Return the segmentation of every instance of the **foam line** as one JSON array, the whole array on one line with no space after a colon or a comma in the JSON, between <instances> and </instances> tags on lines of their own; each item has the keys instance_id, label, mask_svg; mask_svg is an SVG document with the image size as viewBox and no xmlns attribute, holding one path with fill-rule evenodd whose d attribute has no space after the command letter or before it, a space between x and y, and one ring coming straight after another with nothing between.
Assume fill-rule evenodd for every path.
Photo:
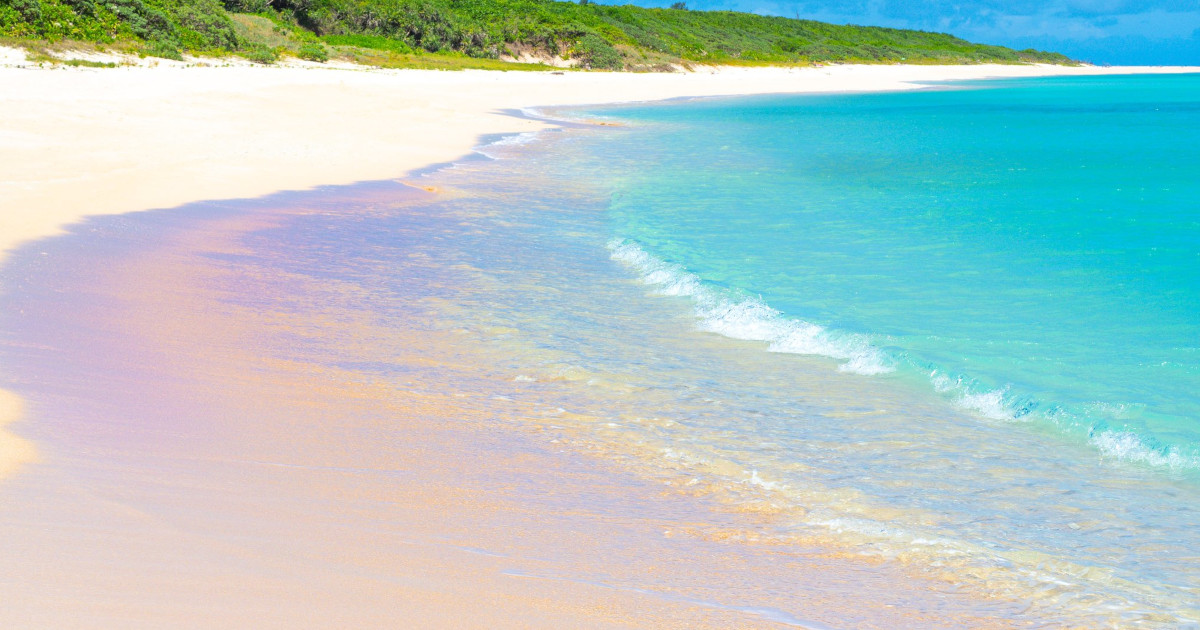
<instances>
[{"instance_id":1,"label":"foam line","mask_svg":"<svg viewBox=\"0 0 1200 630\"><path fill-rule=\"evenodd\" d=\"M839 360L839 371L863 375L875 375L894 372L898 364L906 365L928 377L935 391L963 411L986 419L1010 422L1046 421L1068 435L1085 436L1087 442L1106 457L1120 461L1173 470L1200 470L1200 454L1186 452L1175 446L1155 446L1155 438L1126 430L1108 429L1107 422L1112 418L1096 418L1055 406L1045 406L1051 411L1042 411L1038 401L1016 394L1006 387L988 389L966 376L953 377L934 367L924 366L904 355L892 356L872 344L866 335L835 331L811 322L786 316L759 297L749 296L743 292L710 285L681 265L658 258L630 240L615 238L608 243L611 258L635 271L644 283L654 287L658 295L691 297L699 330L715 333L733 339L766 342L770 352L822 356Z\"/></svg>"},{"instance_id":2,"label":"foam line","mask_svg":"<svg viewBox=\"0 0 1200 630\"><path fill-rule=\"evenodd\" d=\"M711 286L680 265L662 260L648 253L634 242L615 238L608 245L612 258L636 271L644 283L657 287L658 294L691 297L694 303L698 329L734 339L767 342L769 352L823 356L839 360L839 370L862 375L873 375L891 372L895 369L882 351L874 347L864 335L839 333L810 322L786 316L759 298Z\"/></svg>"}]
</instances>

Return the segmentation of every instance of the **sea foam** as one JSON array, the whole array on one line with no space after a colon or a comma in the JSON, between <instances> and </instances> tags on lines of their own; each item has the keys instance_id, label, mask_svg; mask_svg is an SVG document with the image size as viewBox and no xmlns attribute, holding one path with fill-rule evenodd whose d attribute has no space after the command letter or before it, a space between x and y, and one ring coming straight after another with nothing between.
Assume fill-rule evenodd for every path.
<instances>
[{"instance_id":1,"label":"sea foam","mask_svg":"<svg viewBox=\"0 0 1200 630\"><path fill-rule=\"evenodd\" d=\"M1149 444L1140 436L1130 431L1102 430L1092 432L1089 442L1105 455L1120 460L1145 464L1153 467L1174 470L1194 470L1200 468L1200 457L1182 452L1178 447L1155 448Z\"/></svg>"},{"instance_id":2,"label":"sea foam","mask_svg":"<svg viewBox=\"0 0 1200 630\"><path fill-rule=\"evenodd\" d=\"M1151 439L1131 431L1102 429L1107 420L1087 417L1091 414L1071 413L1059 407L1043 412L1038 401L1015 394L1009 387L987 388L965 376L953 377L939 369L923 368L904 356L893 357L871 343L866 335L834 331L814 323L787 316L759 297L711 285L681 265L658 258L633 241L617 238L607 243L612 259L634 270L645 284L653 286L657 295L689 297L692 301L698 330L715 333L732 339L766 342L768 352L822 356L839 360L838 371L862 375L875 375L895 372L897 364L906 364L927 374L933 389L961 410L986 419L1007 422L1046 421L1068 434L1087 431L1087 442L1104 456L1117 460L1172 470L1200 470L1200 457L1177 448L1154 448Z\"/></svg>"},{"instance_id":3,"label":"sea foam","mask_svg":"<svg viewBox=\"0 0 1200 630\"><path fill-rule=\"evenodd\" d=\"M530 143L536 140L541 132L539 131L532 131L505 135L496 140L474 148L474 152L491 159L502 159L502 155L493 149L500 147L509 147L525 145Z\"/></svg>"},{"instance_id":4,"label":"sea foam","mask_svg":"<svg viewBox=\"0 0 1200 630\"><path fill-rule=\"evenodd\" d=\"M862 335L835 332L816 324L786 316L760 298L709 285L681 265L660 259L647 252L634 242L617 238L608 243L612 259L629 267L638 273L644 283L656 287L659 295L684 296L692 299L698 329L734 339L767 342L769 352L823 356L839 360L839 371L865 375L883 374L895 370L885 354Z\"/></svg>"}]
</instances>

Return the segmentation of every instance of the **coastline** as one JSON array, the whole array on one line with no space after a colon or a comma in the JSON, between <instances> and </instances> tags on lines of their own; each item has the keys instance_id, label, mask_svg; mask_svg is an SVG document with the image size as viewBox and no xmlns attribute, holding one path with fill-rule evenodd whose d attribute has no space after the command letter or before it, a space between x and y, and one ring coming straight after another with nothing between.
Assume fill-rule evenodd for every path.
<instances>
[{"instance_id":1,"label":"coastline","mask_svg":"<svg viewBox=\"0 0 1200 630\"><path fill-rule=\"evenodd\" d=\"M134 66L105 69L37 67L15 61L20 51L0 48L0 80L9 88L0 99L0 137L11 150L0 155L5 180L0 188L0 260L18 244L60 232L62 227L87 216L167 208L204 200L250 198L281 191L395 178L433 164L450 162L470 152L481 136L536 131L553 127L553 123L508 115L511 110L662 100L675 98L783 93L870 92L921 89L924 82L1048 76L1197 72L1200 68L982 65L972 66L840 66L796 68L704 68L696 72L667 74L388 70L300 65L272 67L245 65L225 67Z\"/></svg>"},{"instance_id":2,"label":"coastline","mask_svg":"<svg viewBox=\"0 0 1200 630\"><path fill-rule=\"evenodd\" d=\"M141 211L210 199L254 197L277 191L389 178L467 154L482 135L551 129L552 123L506 115L502 109L772 92L875 91L919 88L912 82L998 77L990 72L1039 72L1004 76L1041 76L1065 69L1083 74L1126 73L1131 69L995 67L879 67L719 71L715 74L668 75L670 83L654 83L664 75L646 75L387 72L301 68L129 68L98 70L14 70L28 74L19 98L0 97L0 113L15 113L0 124L0 137L22 141L27 153L7 153L4 168L18 176L4 185L0 206L26 210L4 213L0 227L0 257L28 241L57 233L83 216ZM504 610L507 623L518 626L529 602L570 597L571 605L541 605L561 616L539 619L550 626L602 606L613 619L636 619L637 607L625 593L598 604L579 594L581 588L558 586L549 590L534 588ZM300 374L285 374L274 382L246 383L218 370L248 358L229 354L207 359L197 373L219 374L207 383L241 386L239 401L252 401L266 385L271 400L305 399L302 390L321 391L322 381ZM439 453L452 452L479 438L478 432L446 432L428 421L414 433L424 455L404 465L418 469L436 465ZM172 296L178 313L192 313L197 331L237 325L231 320L199 321L203 312L213 315L212 300L191 303L172 293L176 280L166 264L149 286L129 286L132 291ZM443 498L456 488L451 475L439 491L424 489L406 505L414 515L447 509ZM489 575L503 569L443 558L439 551L410 557L404 562L439 565L449 581L462 565ZM278 425L257 430L237 428L239 437L251 436L256 449L296 439ZM131 330L157 332L162 342L175 339L151 315L163 306L148 295L139 299L147 318ZM423 402L402 401L403 410L425 407L422 418L457 413L456 401L442 397ZM0 390L0 420L16 418L19 400ZM36 497L41 475L17 476L22 497ZM545 458L531 463L516 455L508 472L550 469ZM694 624L718 626L747 619L739 615L689 618ZM678 611L661 610L660 624L675 614L694 614L698 602L680 598ZM457 585L450 599L470 602L477 582ZM497 540L471 534L462 544L492 550ZM395 406L388 393L365 391L361 399ZM298 477L287 485L288 496L302 496L307 477ZM95 89L126 70L115 80L124 90L114 94ZM446 611L446 601L425 600L427 614ZM31 442L16 440L23 462L32 459ZM71 141L77 154L62 162L54 159ZM325 453L319 465L354 465ZM512 573L520 581L536 583L539 575ZM486 618L463 614L457 623L477 623ZM349 547L364 555L371 547L362 541ZM161 142L180 126L187 135ZM384 622L364 612L358 623ZM255 526L254 514L245 513L242 525ZM293 442L312 449L320 438ZM211 568L207 581L222 579L222 572ZM612 483L615 496L625 489L624 480ZM216 495L221 484L215 481L203 490ZM314 584L316 592L345 585ZM170 585L181 590L194 585L178 580ZM66 499L55 500L54 509L68 509ZM393 453L371 452L382 463ZM490 453L476 447L467 458ZM536 511L522 523L538 524ZM330 545L329 556L348 548ZM248 595L232 601L252 606ZM656 544L644 531L640 543ZM426 523L426 539L438 533ZM165 548L170 538L151 538ZM56 171L83 174L56 178ZM492 593L512 588L490 585ZM104 127L92 136L80 132ZM38 595L31 585L23 595ZM300 610L292 622L305 621Z\"/></svg>"},{"instance_id":3,"label":"coastline","mask_svg":"<svg viewBox=\"0 0 1200 630\"><path fill-rule=\"evenodd\" d=\"M757 505L727 505L697 489L674 488L602 456L562 425L600 417L560 395L553 379L539 385L500 367L509 353L476 337L502 332L503 321L481 324L453 305L488 296L488 282L438 256L442 243L460 246L473 230L469 213L439 210L439 197L395 182L377 182L242 201L92 219L66 235L15 253L10 264L26 285L3 300L4 329L37 349L8 355L37 421L24 428L44 449L42 461L0 484L0 551L14 580L0 581L0 623L10 627L282 627L447 627L830 628L855 618L857 627L1008 628L1020 609L1011 602L943 595L937 581L815 545L754 542L788 518ZM356 258L338 255L326 245L366 245L378 237L398 259L366 259L382 276L355 274ZM470 179L496 165L479 159L446 173ZM486 231L479 236L504 249L518 242ZM329 231L330 226L351 227L350 236Z\"/></svg>"},{"instance_id":4,"label":"coastline","mask_svg":"<svg viewBox=\"0 0 1200 630\"><path fill-rule=\"evenodd\" d=\"M660 100L698 96L906 90L923 88L920 82L1019 77L1197 71L1193 68L1120 68L986 65L970 66L839 66L800 68L705 68L693 73L665 74L386 70L296 64L291 66L186 67L176 64L129 66L109 69L45 68L24 62L22 51L0 47L0 80L7 88L0 98L0 140L10 149L0 154L0 209L0 265L18 245L56 234L84 217L168 208L205 200L251 198L282 191L394 178L468 154L483 136L546 130L554 123L504 113L525 108ZM34 457L33 445L0 429L0 478ZM0 412L0 427L19 421L15 407Z\"/></svg>"}]
</instances>

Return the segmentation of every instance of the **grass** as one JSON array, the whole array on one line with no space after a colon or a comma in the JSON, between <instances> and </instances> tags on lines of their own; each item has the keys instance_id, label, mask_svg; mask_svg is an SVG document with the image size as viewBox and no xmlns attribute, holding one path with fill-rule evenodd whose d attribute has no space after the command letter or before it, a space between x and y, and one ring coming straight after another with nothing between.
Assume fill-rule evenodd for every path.
<instances>
[{"instance_id":1,"label":"grass","mask_svg":"<svg viewBox=\"0 0 1200 630\"><path fill-rule=\"evenodd\" d=\"M107 68L113 68L118 67L119 64L114 62L102 62L90 60L78 59L68 59L61 62L64 65L76 67Z\"/></svg>"},{"instance_id":2,"label":"grass","mask_svg":"<svg viewBox=\"0 0 1200 630\"><path fill-rule=\"evenodd\" d=\"M333 58L344 61L383 68L398 69L447 70L540 71L564 70L551 65L536 63L524 63L485 58L475 58L459 53L398 53L390 51L348 46L335 46Z\"/></svg>"},{"instance_id":3,"label":"grass","mask_svg":"<svg viewBox=\"0 0 1200 630\"><path fill-rule=\"evenodd\" d=\"M110 53L127 54L133 52L117 44L110 46L99 45L92 42L82 42L66 40L51 42L36 39L24 38L0 37L0 45L26 50L26 60L32 63L97 68L113 68L121 66L121 62L97 61L87 59L71 58L71 56L80 54L93 55Z\"/></svg>"}]
</instances>

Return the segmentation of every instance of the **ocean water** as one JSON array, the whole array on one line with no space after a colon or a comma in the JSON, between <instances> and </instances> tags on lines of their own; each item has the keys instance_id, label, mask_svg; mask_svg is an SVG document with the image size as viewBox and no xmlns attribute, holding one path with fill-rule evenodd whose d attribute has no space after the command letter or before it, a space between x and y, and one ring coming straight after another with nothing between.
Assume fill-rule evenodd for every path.
<instances>
[{"instance_id":1,"label":"ocean water","mask_svg":"<svg viewBox=\"0 0 1200 630\"><path fill-rule=\"evenodd\" d=\"M653 282L697 298L702 326L733 337L768 341L771 351L826 355L838 359L842 371L920 381L961 407L993 419L1031 423L1074 441L1086 441L1106 456L1184 473L1200 470L1200 150L1200 77L1141 77L1018 80L931 93L764 99L623 110L619 114L655 130L629 136L603 158L623 162L613 210L614 255ZM641 156L652 156L656 168L640 166Z\"/></svg>"},{"instance_id":2,"label":"ocean water","mask_svg":"<svg viewBox=\"0 0 1200 630\"><path fill-rule=\"evenodd\" d=\"M848 563L817 598L821 577L685 576L706 601L763 607L777 620L813 620L809 627L903 627L858 613L854 596L912 613L908 627L1200 627L1200 207L1200 76L1012 80L968 83L906 93L737 98L542 112L580 122L601 118L623 126L568 124L560 131L487 140L474 157L405 179L435 195L382 182L340 199L336 189L287 195L286 210L247 215L241 237L205 256L237 281L221 308L306 324L253 335L272 361L323 366L397 395L433 391L463 402L464 418L489 417L651 481L673 496L696 497L715 511L711 520L690 515L664 533ZM18 340L50 339L74 328L10 311L0 329ZM16 267L4 279L15 300L58 300L60 291ZM678 581L614 574L568 578L678 594ZM52 342L7 351L16 364L59 370ZM115 217L112 231L141 238L178 227ZM35 400L54 384L17 375L4 385ZM29 250L29 269L55 277L54 259ZM895 575L910 577L921 597L888 591ZM805 603L832 599L843 608L811 609ZM87 402L88 377L68 396ZM436 353L410 340L438 338ZM556 497L568 508L594 498ZM177 330L161 338L167 358ZM388 359L397 344L411 357Z\"/></svg>"},{"instance_id":3,"label":"ocean water","mask_svg":"<svg viewBox=\"0 0 1200 630\"><path fill-rule=\"evenodd\" d=\"M589 430L635 453L647 470L683 476L683 482L787 515L767 538L835 546L896 561L987 597L1012 597L1062 624L1191 627L1200 622L1200 541L1196 528L1200 490L1200 75L1033 79L965 83L905 93L715 99L546 113L575 120L606 119L626 126L604 133L570 130L561 138L525 138L531 148L492 146L484 153L517 159L506 168L548 178L542 188L590 186L608 199L587 218L595 224L540 246L564 249L547 260L590 259L602 239L607 256L643 289L638 297L603 295L596 281L575 280L557 289L553 306L535 308L553 324L538 344L572 352L567 374L594 389L619 383L627 395L598 404L610 423ZM642 314L601 313L608 331L582 344L581 300L593 306L636 300ZM577 232L590 236L585 253L568 246Z\"/></svg>"}]
</instances>

